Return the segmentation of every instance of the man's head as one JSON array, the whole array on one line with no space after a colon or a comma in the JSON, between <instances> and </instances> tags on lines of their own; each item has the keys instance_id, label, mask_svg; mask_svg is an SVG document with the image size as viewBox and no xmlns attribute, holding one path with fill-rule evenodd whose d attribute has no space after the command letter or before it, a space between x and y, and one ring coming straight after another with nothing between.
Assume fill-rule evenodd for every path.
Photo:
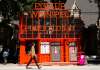
<instances>
[{"instance_id":1,"label":"man's head","mask_svg":"<svg viewBox=\"0 0 100 70\"><path fill-rule=\"evenodd\" d=\"M35 46L35 43L33 43L31 44Z\"/></svg>"}]
</instances>

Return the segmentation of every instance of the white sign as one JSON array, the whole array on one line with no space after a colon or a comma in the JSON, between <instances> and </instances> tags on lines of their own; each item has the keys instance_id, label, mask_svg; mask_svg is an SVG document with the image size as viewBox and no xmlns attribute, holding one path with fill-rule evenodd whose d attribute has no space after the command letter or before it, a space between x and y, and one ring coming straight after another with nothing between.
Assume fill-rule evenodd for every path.
<instances>
[{"instance_id":1,"label":"white sign","mask_svg":"<svg viewBox=\"0 0 100 70\"><path fill-rule=\"evenodd\" d=\"M40 44L44 45L45 44L49 45L49 42L41 42Z\"/></svg>"},{"instance_id":2,"label":"white sign","mask_svg":"<svg viewBox=\"0 0 100 70\"><path fill-rule=\"evenodd\" d=\"M41 44L40 48L41 46L41 54L49 54L50 52L50 47L49 43L47 44Z\"/></svg>"}]
</instances>

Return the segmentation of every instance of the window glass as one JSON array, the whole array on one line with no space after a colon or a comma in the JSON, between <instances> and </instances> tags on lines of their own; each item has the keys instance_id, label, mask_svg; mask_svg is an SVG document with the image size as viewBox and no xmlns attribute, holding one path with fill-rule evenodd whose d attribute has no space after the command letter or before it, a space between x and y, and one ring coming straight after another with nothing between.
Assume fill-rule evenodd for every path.
<instances>
[{"instance_id":1,"label":"window glass","mask_svg":"<svg viewBox=\"0 0 100 70\"><path fill-rule=\"evenodd\" d=\"M44 25L44 18L40 18L40 25Z\"/></svg>"},{"instance_id":2,"label":"window glass","mask_svg":"<svg viewBox=\"0 0 100 70\"><path fill-rule=\"evenodd\" d=\"M32 23L32 18L29 16L27 16L27 25L31 25Z\"/></svg>"},{"instance_id":3,"label":"window glass","mask_svg":"<svg viewBox=\"0 0 100 70\"><path fill-rule=\"evenodd\" d=\"M50 18L46 18L46 25L50 25Z\"/></svg>"},{"instance_id":4,"label":"window glass","mask_svg":"<svg viewBox=\"0 0 100 70\"><path fill-rule=\"evenodd\" d=\"M23 24L27 24L27 16L24 15L23 18Z\"/></svg>"},{"instance_id":5,"label":"window glass","mask_svg":"<svg viewBox=\"0 0 100 70\"><path fill-rule=\"evenodd\" d=\"M28 15L29 16L24 15L23 18L23 24L30 25L32 24L32 18Z\"/></svg>"},{"instance_id":6,"label":"window glass","mask_svg":"<svg viewBox=\"0 0 100 70\"><path fill-rule=\"evenodd\" d=\"M33 23L34 25L38 25L38 18L33 18Z\"/></svg>"},{"instance_id":7,"label":"window glass","mask_svg":"<svg viewBox=\"0 0 100 70\"><path fill-rule=\"evenodd\" d=\"M58 18L57 20L57 24L60 25L62 24L62 18Z\"/></svg>"},{"instance_id":8,"label":"window glass","mask_svg":"<svg viewBox=\"0 0 100 70\"><path fill-rule=\"evenodd\" d=\"M51 23L52 25L56 25L56 18L54 17L51 18Z\"/></svg>"}]
</instances>

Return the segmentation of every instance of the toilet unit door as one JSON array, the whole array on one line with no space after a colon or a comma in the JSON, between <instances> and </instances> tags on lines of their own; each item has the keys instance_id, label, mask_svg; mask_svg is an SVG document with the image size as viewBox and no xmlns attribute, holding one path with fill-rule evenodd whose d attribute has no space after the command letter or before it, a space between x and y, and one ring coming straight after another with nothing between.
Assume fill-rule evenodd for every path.
<instances>
[{"instance_id":1,"label":"toilet unit door","mask_svg":"<svg viewBox=\"0 0 100 70\"><path fill-rule=\"evenodd\" d=\"M60 60L60 46L51 46L51 60L54 62L59 62Z\"/></svg>"},{"instance_id":2,"label":"toilet unit door","mask_svg":"<svg viewBox=\"0 0 100 70\"><path fill-rule=\"evenodd\" d=\"M72 61L77 61L77 50L76 43L74 42L70 42L69 45L69 60Z\"/></svg>"},{"instance_id":3,"label":"toilet unit door","mask_svg":"<svg viewBox=\"0 0 100 70\"><path fill-rule=\"evenodd\" d=\"M77 61L77 48L75 47L70 47L69 49L70 61Z\"/></svg>"}]
</instances>

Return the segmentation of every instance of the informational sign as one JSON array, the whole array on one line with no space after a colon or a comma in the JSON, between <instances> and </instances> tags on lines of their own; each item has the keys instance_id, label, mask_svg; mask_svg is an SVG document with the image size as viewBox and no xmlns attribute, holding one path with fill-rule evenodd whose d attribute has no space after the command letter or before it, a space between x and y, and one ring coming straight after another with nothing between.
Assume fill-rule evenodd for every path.
<instances>
[{"instance_id":1,"label":"informational sign","mask_svg":"<svg viewBox=\"0 0 100 70\"><path fill-rule=\"evenodd\" d=\"M50 52L50 47L49 42L41 42L41 47L40 45L41 49L41 54L49 54Z\"/></svg>"},{"instance_id":2,"label":"informational sign","mask_svg":"<svg viewBox=\"0 0 100 70\"><path fill-rule=\"evenodd\" d=\"M51 42L51 44L49 45L54 46L60 46L60 42Z\"/></svg>"}]
</instances>

